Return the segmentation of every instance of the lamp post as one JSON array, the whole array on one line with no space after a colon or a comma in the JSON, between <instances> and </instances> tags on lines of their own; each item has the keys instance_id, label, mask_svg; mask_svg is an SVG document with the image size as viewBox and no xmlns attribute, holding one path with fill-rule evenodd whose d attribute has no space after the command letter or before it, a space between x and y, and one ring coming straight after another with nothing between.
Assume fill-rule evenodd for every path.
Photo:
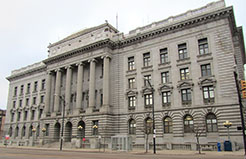
<instances>
[{"instance_id":1,"label":"lamp post","mask_svg":"<svg viewBox=\"0 0 246 159\"><path fill-rule=\"evenodd\" d=\"M154 104L154 89L151 84L149 80L147 79L143 79L146 80L151 88L152 96L152 108L153 122L153 153L156 154L156 136L155 123L155 119Z\"/></svg>"},{"instance_id":2,"label":"lamp post","mask_svg":"<svg viewBox=\"0 0 246 159\"><path fill-rule=\"evenodd\" d=\"M81 138L80 141L80 147L82 147L82 136L83 138L82 134L82 130L83 128L80 124L78 127L78 131L79 130L81 135L80 138Z\"/></svg>"},{"instance_id":3,"label":"lamp post","mask_svg":"<svg viewBox=\"0 0 246 159\"><path fill-rule=\"evenodd\" d=\"M232 123L227 120L225 123L222 124L227 128L228 140L229 142L230 140L229 128L231 127Z\"/></svg>"},{"instance_id":4,"label":"lamp post","mask_svg":"<svg viewBox=\"0 0 246 159\"><path fill-rule=\"evenodd\" d=\"M63 139L64 125L65 112L65 108L66 102L63 96L62 96L55 94L55 96L59 96L59 99L63 102L63 106L62 121L62 129L60 141L60 151L62 151L63 143Z\"/></svg>"},{"instance_id":5,"label":"lamp post","mask_svg":"<svg viewBox=\"0 0 246 159\"><path fill-rule=\"evenodd\" d=\"M43 144L44 146L44 140L45 136L46 128L42 128L43 136L42 146Z\"/></svg>"},{"instance_id":6,"label":"lamp post","mask_svg":"<svg viewBox=\"0 0 246 159\"><path fill-rule=\"evenodd\" d=\"M33 147L34 145L35 141L34 143L35 138L35 134L36 130L34 127L32 130L33 141L32 143Z\"/></svg>"}]
</instances>

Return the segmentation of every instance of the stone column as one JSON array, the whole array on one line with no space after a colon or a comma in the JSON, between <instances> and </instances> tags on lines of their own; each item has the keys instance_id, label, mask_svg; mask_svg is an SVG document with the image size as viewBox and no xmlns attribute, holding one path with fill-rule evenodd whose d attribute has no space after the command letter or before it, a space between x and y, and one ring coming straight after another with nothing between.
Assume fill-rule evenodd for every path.
<instances>
[{"instance_id":1,"label":"stone column","mask_svg":"<svg viewBox=\"0 0 246 159\"><path fill-rule=\"evenodd\" d=\"M77 88L76 92L77 90L76 95L77 93L76 100L76 109L78 110L82 110L82 98L83 82L83 75L84 67L83 69L83 64L82 62L78 64L77 63L78 68L77 79Z\"/></svg>"},{"instance_id":2,"label":"stone column","mask_svg":"<svg viewBox=\"0 0 246 159\"><path fill-rule=\"evenodd\" d=\"M46 88L45 101L45 114L48 115L49 115L50 111L50 102L51 88L51 80L52 76L51 72L48 72L46 80L46 86L45 90Z\"/></svg>"},{"instance_id":3,"label":"stone column","mask_svg":"<svg viewBox=\"0 0 246 159\"><path fill-rule=\"evenodd\" d=\"M104 64L103 75L103 106L109 106L109 63L110 57L108 56L104 56L102 57L103 59Z\"/></svg>"},{"instance_id":4,"label":"stone column","mask_svg":"<svg viewBox=\"0 0 246 159\"><path fill-rule=\"evenodd\" d=\"M58 69L56 71L56 78L55 91L55 95L54 108L54 112L58 112L59 110L60 99L61 85L61 71L62 70Z\"/></svg>"},{"instance_id":5,"label":"stone column","mask_svg":"<svg viewBox=\"0 0 246 159\"><path fill-rule=\"evenodd\" d=\"M67 69L66 76L66 80L65 95L65 99L66 103L65 110L68 111L70 110L70 106L71 90L71 86L72 72L72 68L73 67L69 66L65 68Z\"/></svg>"},{"instance_id":6,"label":"stone column","mask_svg":"<svg viewBox=\"0 0 246 159\"><path fill-rule=\"evenodd\" d=\"M95 74L96 64L96 60L94 59L90 60L89 59L90 65L90 74L89 89L89 108L92 109L95 107Z\"/></svg>"}]
</instances>

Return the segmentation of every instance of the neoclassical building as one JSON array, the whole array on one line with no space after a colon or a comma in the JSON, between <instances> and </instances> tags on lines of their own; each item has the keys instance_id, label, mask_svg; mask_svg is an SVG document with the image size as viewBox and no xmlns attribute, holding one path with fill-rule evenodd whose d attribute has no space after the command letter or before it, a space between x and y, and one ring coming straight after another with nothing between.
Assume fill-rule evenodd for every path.
<instances>
[{"instance_id":1,"label":"neoclassical building","mask_svg":"<svg viewBox=\"0 0 246 159\"><path fill-rule=\"evenodd\" d=\"M48 46L48 57L40 62L14 71L6 78L10 81L7 107L5 131L10 135L10 145L29 145L58 146L63 126L62 117L64 108L64 137L65 147L75 147L97 148L100 143L107 148L117 149L125 149L116 146L117 142L124 143L131 148L153 147L153 131L152 127L153 121L152 107L155 111L156 145L158 149L196 149L196 143L195 133L198 129L202 131L201 139L202 148L210 148L215 149L217 142L223 143L227 138L227 129L222 124L228 119L233 125L229 128L230 138L235 147L243 147L242 132L236 129L241 125L240 113L234 74L236 70L239 79L244 79L245 50L243 38L242 27L237 27L234 19L233 7L226 7L224 1L220 0L209 4L203 7L144 26L131 31L127 34L121 33L107 22L101 25L80 31ZM145 142L148 135L149 141Z\"/></svg>"}]
</instances>

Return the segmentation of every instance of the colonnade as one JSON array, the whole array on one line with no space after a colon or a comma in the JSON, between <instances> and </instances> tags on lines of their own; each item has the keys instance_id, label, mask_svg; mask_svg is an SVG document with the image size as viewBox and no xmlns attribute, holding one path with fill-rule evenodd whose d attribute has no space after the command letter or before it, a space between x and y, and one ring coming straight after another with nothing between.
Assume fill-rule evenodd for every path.
<instances>
[{"instance_id":1,"label":"colonnade","mask_svg":"<svg viewBox=\"0 0 246 159\"><path fill-rule=\"evenodd\" d=\"M57 113L62 110L59 110L61 91L61 78L62 72L61 68L57 68L59 69L53 70L48 72L46 80L46 90L45 107L45 111L46 115L50 114L51 108L51 96L55 95L54 96L54 112ZM88 110L93 110L95 106L95 95L96 69L96 65L97 59L93 58L95 59L92 59L88 60L90 66L89 83L89 106ZM104 65L103 72L103 107L108 107L109 105L109 75L110 55L100 57L103 59L103 67ZM84 67L85 63L86 62L82 61L74 65L78 67L77 78L76 99L76 107L77 111L82 110L82 99L83 85ZM73 70L72 67L73 64L65 67L66 71L66 76L65 97L65 101L66 105L65 110L68 111L71 109L70 104L71 91L72 73ZM55 90L54 94L51 94L52 76L54 76L54 72L56 77L55 84Z\"/></svg>"}]
</instances>

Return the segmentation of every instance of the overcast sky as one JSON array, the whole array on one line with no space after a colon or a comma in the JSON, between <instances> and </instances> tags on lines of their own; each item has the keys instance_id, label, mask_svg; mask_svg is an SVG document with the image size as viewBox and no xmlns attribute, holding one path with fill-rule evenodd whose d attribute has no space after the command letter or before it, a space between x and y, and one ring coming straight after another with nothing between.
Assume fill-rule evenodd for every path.
<instances>
[{"instance_id":1,"label":"overcast sky","mask_svg":"<svg viewBox=\"0 0 246 159\"><path fill-rule=\"evenodd\" d=\"M141 0L85 0L0 0L0 74L0 108L5 110L7 105L8 87L9 83L5 78L10 75L12 70L17 69L44 60L47 56L47 47L49 43L55 42L71 34L80 30L102 24L106 20L115 27L116 25L116 15L118 12L118 28L120 32L128 33L129 31L141 26L173 16L183 13L191 9L196 9L214 1L215 0ZM245 12L246 0L225 0L227 6L233 5L237 24L239 26L244 26L244 38L246 32L245 28L246 24Z\"/></svg>"}]
</instances>

